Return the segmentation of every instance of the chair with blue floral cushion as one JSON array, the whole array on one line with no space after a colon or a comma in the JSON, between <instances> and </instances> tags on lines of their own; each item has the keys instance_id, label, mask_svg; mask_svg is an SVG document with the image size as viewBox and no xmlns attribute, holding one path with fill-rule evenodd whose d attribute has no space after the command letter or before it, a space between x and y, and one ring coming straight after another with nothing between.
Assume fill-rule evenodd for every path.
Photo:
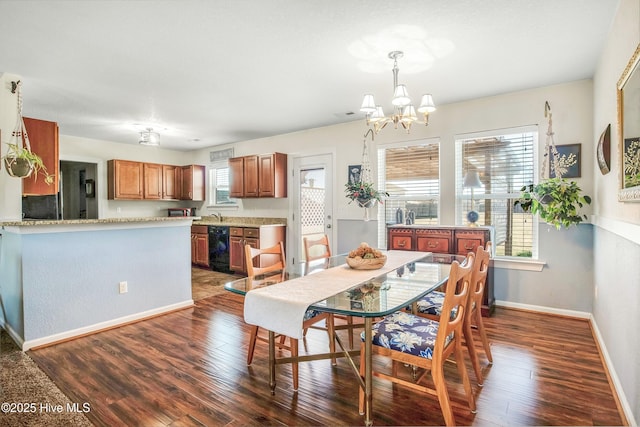
<instances>
[{"instance_id":1,"label":"chair with blue floral cushion","mask_svg":"<svg viewBox=\"0 0 640 427\"><path fill-rule=\"evenodd\" d=\"M456 260L452 263L443 303L443 309L439 322L402 311L387 316L373 326L372 350L373 354L389 357L392 361L391 375L377 371L372 372L374 376L387 379L395 383L404 385L416 390L437 396L447 426L455 425L455 420L444 374L444 365L449 355L454 354L458 371L463 383L469 409L474 413L476 408L470 380L465 366L461 340L463 333L463 324L471 283L471 277L475 255L471 252L462 266ZM414 366L431 373L435 389L419 383L424 374L417 379L398 376L398 363ZM364 376L365 352L364 333L362 333L360 375ZM364 391L360 387L359 398L359 409L363 414L364 406Z\"/></svg>"},{"instance_id":2,"label":"chair with blue floral cushion","mask_svg":"<svg viewBox=\"0 0 640 427\"><path fill-rule=\"evenodd\" d=\"M468 350L476 378L479 386L483 386L483 377L481 371L478 355L475 348L472 329L478 329L486 356L490 364L493 364L489 341L484 327L480 309L484 292L488 271L491 254L491 242L487 242L486 249L481 246L477 248L471 283L472 284L469 296L469 308L466 313L463 328L465 340L465 344ZM432 292L417 303L418 310L417 314L424 317L434 320L438 320L442 309L442 303L444 299L444 292Z\"/></svg>"},{"instance_id":3,"label":"chair with blue floral cushion","mask_svg":"<svg viewBox=\"0 0 640 427\"><path fill-rule=\"evenodd\" d=\"M260 249L254 248L249 245L245 245L245 256L248 276L250 277L274 273L285 270L286 266L284 247L283 243L281 242L271 247ZM327 331L329 335L329 345L331 353L335 351L335 341L332 339L334 335L332 314L328 313L322 313L315 310L307 310L304 317L302 327L305 331L310 328L322 329ZM248 350L247 361L247 365L251 365L255 349L255 345L257 340L268 342L267 338L259 336L259 326L252 325ZM298 339L289 337L289 345L284 344L287 337L283 335L278 335L279 341L277 344L278 348L289 350L294 358L298 356ZM260 256L266 256L276 260L275 262L265 267L258 267L254 265L254 259ZM292 373L294 390L298 390L298 362L292 362ZM322 321L326 321L326 327L316 327L315 324ZM335 364L335 358L331 361Z\"/></svg>"}]
</instances>

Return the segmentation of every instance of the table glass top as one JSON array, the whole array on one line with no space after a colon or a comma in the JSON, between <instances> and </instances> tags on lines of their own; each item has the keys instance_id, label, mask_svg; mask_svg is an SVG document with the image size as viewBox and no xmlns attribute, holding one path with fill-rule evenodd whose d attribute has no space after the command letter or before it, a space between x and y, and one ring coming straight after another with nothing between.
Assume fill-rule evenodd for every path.
<instances>
[{"instance_id":1,"label":"table glass top","mask_svg":"<svg viewBox=\"0 0 640 427\"><path fill-rule=\"evenodd\" d=\"M328 312L366 317L377 317L391 313L403 308L409 303L415 301L444 284L448 278L450 267L450 262L454 260L463 261L464 257L452 255L430 254L415 262L409 263L388 273L382 274L360 283L345 291L313 304L308 308ZM225 289L238 294L245 295L249 290L271 285L303 276L316 273L330 268L345 265L346 253L326 259L313 261L290 266L285 270L239 279L225 284ZM371 275L375 275L374 269Z\"/></svg>"}]
</instances>

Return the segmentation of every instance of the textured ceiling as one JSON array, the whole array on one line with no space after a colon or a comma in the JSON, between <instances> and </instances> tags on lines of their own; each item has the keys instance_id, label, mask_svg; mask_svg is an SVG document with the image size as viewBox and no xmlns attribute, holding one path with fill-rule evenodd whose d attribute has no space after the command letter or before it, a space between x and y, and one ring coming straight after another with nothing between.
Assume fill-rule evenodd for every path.
<instances>
[{"instance_id":1,"label":"textured ceiling","mask_svg":"<svg viewBox=\"0 0 640 427\"><path fill-rule=\"evenodd\" d=\"M363 93L371 93L389 110L392 87L392 61L386 57L390 50L403 50L406 56L399 60L400 81L406 84L415 103L422 93L432 93L437 105L592 77L619 0L459 0L455 1L427 0L397 2L374 0L264 0L206 1L202 0L144 1L64 1L0 0L0 71L20 75L23 81L24 115L59 122L60 134L137 144L139 127L152 126L161 133L162 147L185 150L269 136L361 119L359 108Z\"/></svg>"}]
</instances>

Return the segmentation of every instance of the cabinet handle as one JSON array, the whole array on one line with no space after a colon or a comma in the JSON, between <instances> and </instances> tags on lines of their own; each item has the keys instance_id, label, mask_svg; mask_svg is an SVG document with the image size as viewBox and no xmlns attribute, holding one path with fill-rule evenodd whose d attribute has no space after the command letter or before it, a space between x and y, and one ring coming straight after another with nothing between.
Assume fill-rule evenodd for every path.
<instances>
[{"instance_id":1,"label":"cabinet handle","mask_svg":"<svg viewBox=\"0 0 640 427\"><path fill-rule=\"evenodd\" d=\"M437 248L439 246L439 242L428 242L428 245L426 245L430 248Z\"/></svg>"},{"instance_id":2,"label":"cabinet handle","mask_svg":"<svg viewBox=\"0 0 640 427\"><path fill-rule=\"evenodd\" d=\"M404 247L406 246L406 242L404 241L399 241L398 243L397 241L397 246L400 247Z\"/></svg>"},{"instance_id":3,"label":"cabinet handle","mask_svg":"<svg viewBox=\"0 0 640 427\"><path fill-rule=\"evenodd\" d=\"M474 246L472 242L471 244L469 244L465 245L465 250L471 251L469 250L474 250Z\"/></svg>"}]
</instances>

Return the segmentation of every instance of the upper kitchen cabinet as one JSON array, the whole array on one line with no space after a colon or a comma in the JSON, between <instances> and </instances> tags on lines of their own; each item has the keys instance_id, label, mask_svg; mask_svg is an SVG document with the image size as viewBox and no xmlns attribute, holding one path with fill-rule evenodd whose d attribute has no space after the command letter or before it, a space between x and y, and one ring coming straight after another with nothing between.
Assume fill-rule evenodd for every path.
<instances>
[{"instance_id":1,"label":"upper kitchen cabinet","mask_svg":"<svg viewBox=\"0 0 640 427\"><path fill-rule=\"evenodd\" d=\"M182 200L205 201L205 167L200 165L189 165L181 167L181 183L182 181L180 199Z\"/></svg>"},{"instance_id":2,"label":"upper kitchen cabinet","mask_svg":"<svg viewBox=\"0 0 640 427\"><path fill-rule=\"evenodd\" d=\"M144 176L144 170L143 163L139 162L123 160L110 160L107 162L108 170L108 199L115 200L140 200L143 198Z\"/></svg>"},{"instance_id":3,"label":"upper kitchen cabinet","mask_svg":"<svg viewBox=\"0 0 640 427\"><path fill-rule=\"evenodd\" d=\"M181 167L170 165L162 165L162 199L175 200L180 198L182 170Z\"/></svg>"},{"instance_id":4,"label":"upper kitchen cabinet","mask_svg":"<svg viewBox=\"0 0 640 427\"><path fill-rule=\"evenodd\" d=\"M50 184L46 183L42 174L37 175L33 174L29 177L23 179L23 195L53 195L57 194L59 185L59 152L58 129L57 123L53 122L24 117L24 123L27 131L32 152L40 156L46 168L48 173L54 177L54 182Z\"/></svg>"},{"instance_id":5,"label":"upper kitchen cabinet","mask_svg":"<svg viewBox=\"0 0 640 427\"><path fill-rule=\"evenodd\" d=\"M237 198L244 198L267 197L278 198L287 197L287 155L282 153L270 153L272 154L253 155L229 159L230 175L230 197Z\"/></svg>"},{"instance_id":6,"label":"upper kitchen cabinet","mask_svg":"<svg viewBox=\"0 0 640 427\"><path fill-rule=\"evenodd\" d=\"M143 167L144 185L143 189L144 199L163 199L163 164L144 163Z\"/></svg>"}]
</instances>

